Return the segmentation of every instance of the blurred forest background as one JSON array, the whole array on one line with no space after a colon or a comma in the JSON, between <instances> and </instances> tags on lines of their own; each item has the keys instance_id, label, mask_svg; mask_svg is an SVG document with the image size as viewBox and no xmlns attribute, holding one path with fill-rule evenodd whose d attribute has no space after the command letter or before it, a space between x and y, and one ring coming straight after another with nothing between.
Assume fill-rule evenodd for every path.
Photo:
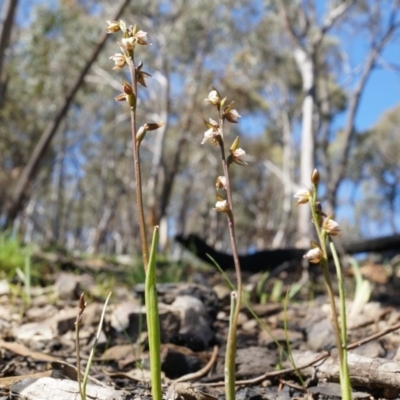
<instances>
[{"instance_id":1,"label":"blurred forest background","mask_svg":"<svg viewBox=\"0 0 400 400\"><path fill-rule=\"evenodd\" d=\"M137 55L153 78L146 81L148 88L139 88L139 125L148 122L167 122L164 128L148 133L142 147L145 199L149 224L160 223L164 234L163 247L169 249L176 234L194 232L221 249L227 244L226 218L212 210L215 203L215 178L222 173L218 149L201 144L205 129L203 118L215 118L214 109L203 102L214 85L231 102L242 116L238 124L229 126L228 143L239 133L250 166L232 168L238 241L241 251L307 244L310 226L307 207L296 208L293 193L309 182L314 166L318 167L323 183L321 200L326 211L335 211L345 239L394 233L399 225L400 137L400 106L386 109L368 129L360 129L356 123L365 111L362 103L371 75L383 70L396 76L400 73L400 58L393 60L393 49L400 50L400 2L396 0L218 0L108 0L3 0L1 4L0 39L0 228L20 234L24 241L95 253L136 253L140 248L135 206L129 113L126 104L115 102L114 97L120 93L125 71L113 71L110 56L119 51L116 34L105 39L106 20L121 19L147 32L150 45L137 50ZM382 81L381 89L372 94L377 105L396 89Z\"/></svg>"}]
</instances>

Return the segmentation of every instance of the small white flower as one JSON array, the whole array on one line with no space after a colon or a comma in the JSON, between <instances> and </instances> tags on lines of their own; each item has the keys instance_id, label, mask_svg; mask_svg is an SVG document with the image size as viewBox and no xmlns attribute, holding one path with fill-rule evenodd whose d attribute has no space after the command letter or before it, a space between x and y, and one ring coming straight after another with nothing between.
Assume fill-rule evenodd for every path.
<instances>
[{"instance_id":1,"label":"small white flower","mask_svg":"<svg viewBox=\"0 0 400 400\"><path fill-rule=\"evenodd\" d=\"M224 118L228 120L229 122L233 123L237 123L239 118L241 118L241 115L236 111L238 110L233 109L228 112L224 113Z\"/></svg>"},{"instance_id":2,"label":"small white flower","mask_svg":"<svg viewBox=\"0 0 400 400\"><path fill-rule=\"evenodd\" d=\"M331 220L331 216L329 216L329 217L325 219L323 224L323 228L329 236L336 236L340 235L341 231L341 229L338 223L332 219Z\"/></svg>"},{"instance_id":3,"label":"small white flower","mask_svg":"<svg viewBox=\"0 0 400 400\"><path fill-rule=\"evenodd\" d=\"M204 137L201 143L201 144L210 143L215 145L219 143L218 142L217 138L219 135L219 129L211 128L204 133Z\"/></svg>"},{"instance_id":4,"label":"small white flower","mask_svg":"<svg viewBox=\"0 0 400 400\"><path fill-rule=\"evenodd\" d=\"M220 200L216 202L215 207L214 209L219 212L228 212L229 210L229 205L227 201L228 200Z\"/></svg>"},{"instance_id":5,"label":"small white flower","mask_svg":"<svg viewBox=\"0 0 400 400\"><path fill-rule=\"evenodd\" d=\"M114 56L108 57L114 61L115 65L113 68L114 69L120 69L124 67L126 63L126 58L123 54L119 53L116 53Z\"/></svg>"},{"instance_id":6,"label":"small white flower","mask_svg":"<svg viewBox=\"0 0 400 400\"><path fill-rule=\"evenodd\" d=\"M238 158L239 158L245 155L246 154L244 150L240 148L236 149L236 150L232 152L233 157Z\"/></svg>"},{"instance_id":7,"label":"small white flower","mask_svg":"<svg viewBox=\"0 0 400 400\"><path fill-rule=\"evenodd\" d=\"M322 250L318 247L317 247L310 249L304 256L310 263L314 264L318 264L321 260L323 258L323 254Z\"/></svg>"},{"instance_id":8,"label":"small white flower","mask_svg":"<svg viewBox=\"0 0 400 400\"><path fill-rule=\"evenodd\" d=\"M238 148L235 150L231 151L231 153L232 161L239 165L244 165L244 166L248 165L246 161L245 161L240 157L243 157L246 153L243 149L239 148Z\"/></svg>"},{"instance_id":9,"label":"small white flower","mask_svg":"<svg viewBox=\"0 0 400 400\"><path fill-rule=\"evenodd\" d=\"M120 23L118 21L114 21L108 20L106 22L108 25L107 29L107 33L114 33L119 31L120 29L121 31Z\"/></svg>"},{"instance_id":10,"label":"small white flower","mask_svg":"<svg viewBox=\"0 0 400 400\"><path fill-rule=\"evenodd\" d=\"M216 90L212 90L208 95L208 97L204 100L214 105L218 105L220 103L221 99Z\"/></svg>"},{"instance_id":11,"label":"small white flower","mask_svg":"<svg viewBox=\"0 0 400 400\"><path fill-rule=\"evenodd\" d=\"M294 198L298 199L296 205L304 204L308 203L312 195L311 196L311 191L307 189L300 189L295 193Z\"/></svg>"},{"instance_id":12,"label":"small white flower","mask_svg":"<svg viewBox=\"0 0 400 400\"><path fill-rule=\"evenodd\" d=\"M148 44L147 39L147 32L140 30L133 36L136 38L137 44L142 45L146 45Z\"/></svg>"},{"instance_id":13,"label":"small white flower","mask_svg":"<svg viewBox=\"0 0 400 400\"><path fill-rule=\"evenodd\" d=\"M136 41L135 37L126 37L128 38L123 38L121 39L121 43L122 47L129 51L133 50L135 46L136 42Z\"/></svg>"},{"instance_id":14,"label":"small white flower","mask_svg":"<svg viewBox=\"0 0 400 400\"><path fill-rule=\"evenodd\" d=\"M226 177L224 176L219 176L216 181L216 189L225 189L226 191Z\"/></svg>"}]
</instances>

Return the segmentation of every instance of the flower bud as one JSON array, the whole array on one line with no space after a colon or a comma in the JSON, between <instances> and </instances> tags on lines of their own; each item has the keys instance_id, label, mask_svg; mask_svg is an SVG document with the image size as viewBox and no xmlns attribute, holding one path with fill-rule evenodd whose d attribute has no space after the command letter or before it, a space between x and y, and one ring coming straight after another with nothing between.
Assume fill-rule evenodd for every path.
<instances>
[{"instance_id":1,"label":"flower bud","mask_svg":"<svg viewBox=\"0 0 400 400\"><path fill-rule=\"evenodd\" d=\"M136 141L140 143L144 138L146 134L147 130L146 131L145 125L144 125L140 127L136 134Z\"/></svg>"},{"instance_id":2,"label":"flower bud","mask_svg":"<svg viewBox=\"0 0 400 400\"><path fill-rule=\"evenodd\" d=\"M230 154L228 158L228 164L230 164L233 162L239 165L243 165L244 166L248 165L247 162L242 159L242 157L246 154L244 150L240 148L239 149L240 142L239 137L238 135L230 148Z\"/></svg>"},{"instance_id":3,"label":"flower bud","mask_svg":"<svg viewBox=\"0 0 400 400\"><path fill-rule=\"evenodd\" d=\"M120 23L117 21L113 21L109 20L105 22L109 25L108 26L106 32L109 33L113 33L117 32L121 30Z\"/></svg>"},{"instance_id":4,"label":"flower bud","mask_svg":"<svg viewBox=\"0 0 400 400\"><path fill-rule=\"evenodd\" d=\"M164 123L148 123L144 125L148 126L147 127L148 132L149 131L153 131L158 129L159 128L164 126L166 124Z\"/></svg>"},{"instance_id":5,"label":"flower bud","mask_svg":"<svg viewBox=\"0 0 400 400\"><path fill-rule=\"evenodd\" d=\"M206 101L213 105L219 105L221 101L221 98L217 91L217 90L214 89L209 93L207 98L204 100Z\"/></svg>"},{"instance_id":6,"label":"flower bud","mask_svg":"<svg viewBox=\"0 0 400 400\"><path fill-rule=\"evenodd\" d=\"M311 179L311 180L314 185L318 185L320 180L320 176L318 170L316 169L315 168L312 174Z\"/></svg>"},{"instance_id":7,"label":"flower bud","mask_svg":"<svg viewBox=\"0 0 400 400\"><path fill-rule=\"evenodd\" d=\"M142 126L141 126L137 132L136 137L137 142L139 142L139 143L143 140L145 136L147 131L152 131L157 129L165 125L165 123L147 123Z\"/></svg>"},{"instance_id":8,"label":"flower bud","mask_svg":"<svg viewBox=\"0 0 400 400\"><path fill-rule=\"evenodd\" d=\"M121 45L129 52L133 51L133 50L135 47L136 41L135 37L129 37L125 38L122 38L121 41Z\"/></svg>"},{"instance_id":9,"label":"flower bud","mask_svg":"<svg viewBox=\"0 0 400 400\"><path fill-rule=\"evenodd\" d=\"M136 39L137 44L142 45L146 45L148 44L147 39L147 32L145 32L141 30L139 30L134 36Z\"/></svg>"},{"instance_id":10,"label":"flower bud","mask_svg":"<svg viewBox=\"0 0 400 400\"><path fill-rule=\"evenodd\" d=\"M204 137L201 143L201 144L210 143L216 145L218 144L221 139L219 129L215 130L214 128L210 128L204 133Z\"/></svg>"},{"instance_id":11,"label":"flower bud","mask_svg":"<svg viewBox=\"0 0 400 400\"><path fill-rule=\"evenodd\" d=\"M243 149L239 148L234 151L231 151L231 153L228 158L228 164L230 164L233 162L239 165L246 166L249 164L241 158L244 156L245 156L246 152Z\"/></svg>"},{"instance_id":12,"label":"flower bud","mask_svg":"<svg viewBox=\"0 0 400 400\"><path fill-rule=\"evenodd\" d=\"M295 193L294 198L298 199L296 203L296 205L305 204L307 204L311 198L312 196L311 191L307 189L300 189Z\"/></svg>"},{"instance_id":13,"label":"flower bud","mask_svg":"<svg viewBox=\"0 0 400 400\"><path fill-rule=\"evenodd\" d=\"M209 121L204 120L205 125L209 129L204 133L204 137L201 143L201 144L210 143L216 145L221 142L220 128L218 123L211 118L209 118Z\"/></svg>"},{"instance_id":14,"label":"flower bud","mask_svg":"<svg viewBox=\"0 0 400 400\"><path fill-rule=\"evenodd\" d=\"M224 176L219 176L216 181L216 185L215 185L217 190L221 190L222 189L226 190L226 177Z\"/></svg>"},{"instance_id":15,"label":"flower bud","mask_svg":"<svg viewBox=\"0 0 400 400\"><path fill-rule=\"evenodd\" d=\"M82 312L84 311L87 305L87 303L85 301L84 292L82 292L79 299L78 305L78 309Z\"/></svg>"},{"instance_id":16,"label":"flower bud","mask_svg":"<svg viewBox=\"0 0 400 400\"><path fill-rule=\"evenodd\" d=\"M318 264L321 260L323 257L323 253L320 247L318 246L309 250L303 257L307 259L310 263L314 264Z\"/></svg>"},{"instance_id":17,"label":"flower bud","mask_svg":"<svg viewBox=\"0 0 400 400\"><path fill-rule=\"evenodd\" d=\"M214 210L219 212L223 212L224 213L229 212L230 208L227 200L218 200L215 205L215 206Z\"/></svg>"},{"instance_id":18,"label":"flower bud","mask_svg":"<svg viewBox=\"0 0 400 400\"><path fill-rule=\"evenodd\" d=\"M119 69L123 68L126 64L126 56L120 53L116 53L114 56L108 57L114 61L115 65L113 68L113 70Z\"/></svg>"},{"instance_id":19,"label":"flower bud","mask_svg":"<svg viewBox=\"0 0 400 400\"><path fill-rule=\"evenodd\" d=\"M242 116L234 109L226 113L224 113L223 117L227 120L232 123L236 123L238 122L238 118L239 118Z\"/></svg>"},{"instance_id":20,"label":"flower bud","mask_svg":"<svg viewBox=\"0 0 400 400\"><path fill-rule=\"evenodd\" d=\"M234 109L232 109L233 105L234 105L234 101L232 101L224 110L223 114L223 118L227 120L232 123L237 123L239 118L241 117L238 112ZM225 97L224 101L226 99Z\"/></svg>"},{"instance_id":21,"label":"flower bud","mask_svg":"<svg viewBox=\"0 0 400 400\"><path fill-rule=\"evenodd\" d=\"M338 223L332 219L332 215L330 215L324 220L323 224L323 228L325 231L329 236L336 236L340 235L341 231L340 227Z\"/></svg>"}]
</instances>

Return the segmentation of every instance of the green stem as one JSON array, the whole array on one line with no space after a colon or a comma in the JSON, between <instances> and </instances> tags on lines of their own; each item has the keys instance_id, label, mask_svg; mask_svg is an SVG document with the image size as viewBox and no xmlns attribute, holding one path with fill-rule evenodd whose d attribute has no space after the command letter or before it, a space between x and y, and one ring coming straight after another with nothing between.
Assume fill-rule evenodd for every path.
<instances>
[{"instance_id":1,"label":"green stem","mask_svg":"<svg viewBox=\"0 0 400 400\"><path fill-rule=\"evenodd\" d=\"M343 351L341 337L341 330L339 324L339 317L337 311L335 300L334 292L332 284L330 277L328 263L326 258L321 259L321 265L323 273L329 299L332 313L332 322L334 330L337 349L338 349L339 360L341 365L343 364Z\"/></svg>"},{"instance_id":2,"label":"green stem","mask_svg":"<svg viewBox=\"0 0 400 400\"><path fill-rule=\"evenodd\" d=\"M341 312L341 328L342 354L341 377L341 382L342 398L345 400L351 400L351 386L349 369L347 359L347 321L346 306L345 301L346 301L344 289L344 285L340 261L333 242L331 240L330 245L331 252L334 260L337 275L338 279L339 293Z\"/></svg>"},{"instance_id":3,"label":"green stem","mask_svg":"<svg viewBox=\"0 0 400 400\"><path fill-rule=\"evenodd\" d=\"M159 228L157 225L154 229L150 255L149 264L147 269L145 285L145 299L147 323L149 342L150 364L153 400L162 400L161 377L160 341L160 331L157 294L156 285L156 256L159 234Z\"/></svg>"},{"instance_id":4,"label":"green stem","mask_svg":"<svg viewBox=\"0 0 400 400\"><path fill-rule=\"evenodd\" d=\"M232 292L231 295L229 326L226 351L225 356L225 394L227 400L235 400L235 373L236 343L237 325L235 321L236 310L238 306L237 303L237 296L236 292Z\"/></svg>"}]
</instances>

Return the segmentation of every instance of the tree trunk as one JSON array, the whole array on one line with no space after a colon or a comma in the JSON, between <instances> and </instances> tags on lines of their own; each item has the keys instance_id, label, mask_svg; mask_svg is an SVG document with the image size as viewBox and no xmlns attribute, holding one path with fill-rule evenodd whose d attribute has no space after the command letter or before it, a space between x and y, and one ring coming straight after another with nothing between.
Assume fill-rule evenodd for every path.
<instances>
[{"instance_id":1,"label":"tree trunk","mask_svg":"<svg viewBox=\"0 0 400 400\"><path fill-rule=\"evenodd\" d=\"M376 39L366 59L364 67L359 81L351 96L348 112L344 129L342 135L340 150L332 162L335 165L331 165L332 175L329 179L327 187L327 200L331 209L335 209L337 192L346 172L347 162L350 152L351 140L354 134L354 123L359 106L361 97L372 71L379 57L388 43L393 37L394 33L398 30L400 25L397 21L397 7L394 5L389 18L389 22L387 28L382 35L380 39Z\"/></svg>"},{"instance_id":2,"label":"tree trunk","mask_svg":"<svg viewBox=\"0 0 400 400\"><path fill-rule=\"evenodd\" d=\"M166 172L163 168L163 150L165 147L165 140L167 129L167 125L162 126L156 132L151 171L147 186L147 190L149 197L148 203L150 210L150 218L149 225L151 229L155 226L160 224L160 218L162 217L159 212L158 202L159 192L159 185L164 183L160 177L165 176ZM169 84L167 75L163 75L157 72L154 76L161 88L157 91L157 97L154 101L158 100L160 112L158 113L157 118L160 118L160 122L167 123L169 108ZM160 247L163 248L163 243L160 243ZM164 70L167 70L166 66L164 64Z\"/></svg>"},{"instance_id":3,"label":"tree trunk","mask_svg":"<svg viewBox=\"0 0 400 400\"><path fill-rule=\"evenodd\" d=\"M303 89L305 96L302 107L302 127L300 153L300 185L309 185L314 167L314 155L315 141L313 129L313 121L315 98L315 74L312 57L303 49L299 47L295 49L295 59L302 77L303 85ZM298 207L297 234L297 238L296 245L303 248L308 246L311 238L311 212L309 207Z\"/></svg>"},{"instance_id":4,"label":"tree trunk","mask_svg":"<svg viewBox=\"0 0 400 400\"><path fill-rule=\"evenodd\" d=\"M294 158L292 142L290 121L288 113L283 113L282 118L283 153L282 169L284 194L282 205L282 217L277 231L272 242L272 248L285 247L287 243L286 238L286 234L291 216L291 212L293 205L293 184Z\"/></svg>"},{"instance_id":5,"label":"tree trunk","mask_svg":"<svg viewBox=\"0 0 400 400\"><path fill-rule=\"evenodd\" d=\"M15 15L18 3L18 0L5 0L1 11L0 20L0 100L0 108L5 96L5 83L6 79L3 75L3 70L4 60L6 55L6 51L9 45L11 36L11 32L13 27Z\"/></svg>"},{"instance_id":6,"label":"tree trunk","mask_svg":"<svg viewBox=\"0 0 400 400\"><path fill-rule=\"evenodd\" d=\"M93 243L93 252L97 254L100 250L100 247L104 240L109 228L109 226L116 214L119 201L125 190L122 185L117 191L114 196L112 200L102 206L102 214L99 222L95 232Z\"/></svg>"}]
</instances>

